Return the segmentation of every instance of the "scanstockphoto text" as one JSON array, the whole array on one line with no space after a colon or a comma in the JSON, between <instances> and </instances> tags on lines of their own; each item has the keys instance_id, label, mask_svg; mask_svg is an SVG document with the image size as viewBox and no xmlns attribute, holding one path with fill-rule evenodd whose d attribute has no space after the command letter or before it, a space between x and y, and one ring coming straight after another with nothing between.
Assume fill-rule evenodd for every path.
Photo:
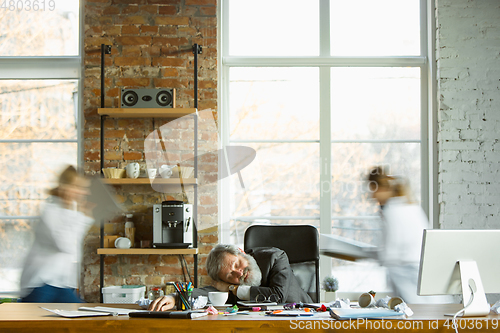
<instances>
[{"instance_id":1,"label":"scanstockphoto text","mask_svg":"<svg viewBox=\"0 0 500 333\"><path fill-rule=\"evenodd\" d=\"M35 12L42 11L54 11L56 8L56 4L55 0L0 0L0 10L17 11Z\"/></svg>"},{"instance_id":2,"label":"scanstockphoto text","mask_svg":"<svg viewBox=\"0 0 500 333\"><path fill-rule=\"evenodd\" d=\"M480 330L485 329L497 329L500 327L498 318L484 319L458 319L454 321L453 319L439 320L387 320L383 319L379 320L369 320L362 318L357 319L339 320L330 319L312 320L290 320L290 329L297 330L340 329L347 329L354 330L359 329L368 330L409 330L413 331L418 330L442 330L443 327L450 330L455 329Z\"/></svg>"}]
</instances>

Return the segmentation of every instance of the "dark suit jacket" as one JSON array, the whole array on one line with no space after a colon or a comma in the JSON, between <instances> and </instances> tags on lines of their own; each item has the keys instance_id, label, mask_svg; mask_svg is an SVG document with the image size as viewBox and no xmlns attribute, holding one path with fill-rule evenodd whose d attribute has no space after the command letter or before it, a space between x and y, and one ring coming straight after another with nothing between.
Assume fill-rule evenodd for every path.
<instances>
[{"instance_id":1,"label":"dark suit jacket","mask_svg":"<svg viewBox=\"0 0 500 333\"><path fill-rule=\"evenodd\" d=\"M272 294L278 295L280 299L280 303L302 302L307 303L312 303L312 299L300 286L291 269L288 258L285 252L277 248L269 247L251 249L248 254L254 257L262 273L261 286L252 286L250 290L250 299L254 300L257 295L261 294L267 297ZM209 286L207 287L195 289L192 296L196 297L200 295L208 295L208 291L218 291L213 287ZM227 303L236 304L237 298L231 293Z\"/></svg>"}]
</instances>

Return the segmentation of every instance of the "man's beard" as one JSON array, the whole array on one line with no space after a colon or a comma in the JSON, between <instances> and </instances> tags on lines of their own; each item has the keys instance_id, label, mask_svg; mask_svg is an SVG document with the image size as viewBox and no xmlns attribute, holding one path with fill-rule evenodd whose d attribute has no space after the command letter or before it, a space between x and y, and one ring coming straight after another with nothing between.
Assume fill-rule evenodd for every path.
<instances>
[{"instance_id":1,"label":"man's beard","mask_svg":"<svg viewBox=\"0 0 500 333\"><path fill-rule=\"evenodd\" d=\"M256 261L252 256L245 254L244 253L244 258L248 260L248 266L240 280L240 285L255 286L260 286L261 284L262 274L260 269ZM248 271L248 275L245 280L245 276Z\"/></svg>"}]
</instances>

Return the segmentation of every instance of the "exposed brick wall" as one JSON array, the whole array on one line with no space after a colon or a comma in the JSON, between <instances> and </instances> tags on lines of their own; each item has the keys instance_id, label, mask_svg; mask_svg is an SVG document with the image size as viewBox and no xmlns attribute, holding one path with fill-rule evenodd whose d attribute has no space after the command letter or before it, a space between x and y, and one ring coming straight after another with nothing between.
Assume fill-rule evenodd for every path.
<instances>
[{"instance_id":1,"label":"exposed brick wall","mask_svg":"<svg viewBox=\"0 0 500 333\"><path fill-rule=\"evenodd\" d=\"M438 110L439 174L440 227L445 229L460 228L485 229L500 228L498 216L500 208L500 146L499 140L500 118L500 3L495 0L440 0L436 2L437 12L437 44L438 90L439 106Z\"/></svg>"},{"instance_id":2,"label":"exposed brick wall","mask_svg":"<svg viewBox=\"0 0 500 333\"><path fill-rule=\"evenodd\" d=\"M100 118L97 113L100 102L100 44L112 45L112 54L106 56L105 107L119 107L120 88L177 88L177 107L194 107L193 95L194 73L192 45L196 43L202 46L204 52L198 57L199 81L199 110L212 109L215 115L217 111L217 53L216 0L85 0L84 77L84 153L85 171L89 174L98 173L100 168ZM143 284L147 286L163 286L166 282L183 280L180 262L178 256L144 255L105 256L105 286L128 284ZM145 163L144 140L153 130L169 122L164 119L105 119L105 167L123 167L132 162ZM217 186L213 179L217 179L217 159L210 158L201 161L199 178L205 185L199 187L198 195L199 261L199 284L210 283L203 266L206 255L217 241ZM136 227L136 246L141 239L152 239L152 204L161 202L165 197L183 199L180 193L157 193L148 185L115 186L117 201L133 214ZM87 301L94 302L99 300L99 257L96 253L99 243L99 230L96 226L87 237L84 252L84 264L82 292ZM193 157L193 126L175 125L169 136L170 141L183 148L177 157L181 160ZM214 127L199 127L200 150L207 152L217 150L217 134ZM119 217L105 225L105 234L124 234L123 218ZM193 273L193 256L185 256L190 272ZM187 198L193 203L193 193L188 191Z\"/></svg>"}]
</instances>

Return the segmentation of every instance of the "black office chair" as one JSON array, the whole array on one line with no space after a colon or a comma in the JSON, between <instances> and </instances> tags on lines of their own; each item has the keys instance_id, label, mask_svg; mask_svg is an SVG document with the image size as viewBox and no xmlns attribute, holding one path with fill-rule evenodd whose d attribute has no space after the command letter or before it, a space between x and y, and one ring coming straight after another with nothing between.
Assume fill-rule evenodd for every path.
<instances>
[{"instance_id":1,"label":"black office chair","mask_svg":"<svg viewBox=\"0 0 500 333\"><path fill-rule=\"evenodd\" d=\"M252 225L245 230L244 241L244 250L247 251L250 249L258 247L274 247L279 248L284 251L287 255L293 271L301 286L311 297L314 302L319 302L320 298L319 269L319 234L317 229L310 225Z\"/></svg>"}]
</instances>

